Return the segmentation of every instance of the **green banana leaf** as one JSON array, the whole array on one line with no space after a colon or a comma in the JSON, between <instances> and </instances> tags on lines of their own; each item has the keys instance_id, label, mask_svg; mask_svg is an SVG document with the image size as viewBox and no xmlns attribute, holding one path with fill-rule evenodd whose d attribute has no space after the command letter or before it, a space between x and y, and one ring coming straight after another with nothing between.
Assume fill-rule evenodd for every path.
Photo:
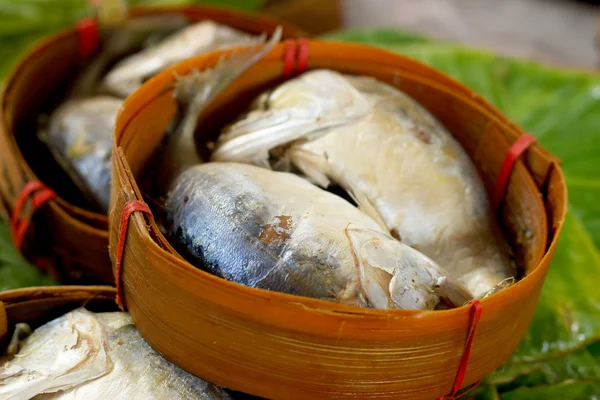
<instances>
[{"instance_id":1,"label":"green banana leaf","mask_svg":"<svg viewBox=\"0 0 600 400\"><path fill-rule=\"evenodd\" d=\"M47 33L67 26L82 18L92 15L92 11L89 0L0 0L0 38L30 33L43 32ZM223 7L231 7L248 10L260 10L267 0L131 0L127 2L132 6L149 6L195 4L210 4Z\"/></svg>"},{"instance_id":2,"label":"green banana leaf","mask_svg":"<svg viewBox=\"0 0 600 400\"><path fill-rule=\"evenodd\" d=\"M36 268L27 262L20 254L13 245L12 239L8 227L5 223L0 222L0 291L31 286L45 286L54 284L53 280Z\"/></svg>"},{"instance_id":3,"label":"green banana leaf","mask_svg":"<svg viewBox=\"0 0 600 400\"><path fill-rule=\"evenodd\" d=\"M485 381L478 398L490 398L486 391L498 389L501 399L590 399L592 394L600 394L600 296L595 279L600 276L600 162L595 160L600 151L600 85L600 74L555 69L532 62L506 58L484 51L464 48L453 44L434 42L422 37L392 30L344 31L329 35L327 39L365 43L380 47L418 59L439 69L458 79L490 101L526 130L535 135L543 145L561 159L569 191L569 210L559 245L557 249L531 326L521 345L508 362Z\"/></svg>"}]
</instances>

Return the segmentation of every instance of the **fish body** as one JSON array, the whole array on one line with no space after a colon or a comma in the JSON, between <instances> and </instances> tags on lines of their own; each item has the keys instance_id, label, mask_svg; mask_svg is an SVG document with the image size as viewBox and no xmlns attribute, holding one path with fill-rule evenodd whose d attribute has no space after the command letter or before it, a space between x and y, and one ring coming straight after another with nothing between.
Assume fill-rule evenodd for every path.
<instances>
[{"instance_id":1,"label":"fish body","mask_svg":"<svg viewBox=\"0 0 600 400\"><path fill-rule=\"evenodd\" d=\"M104 212L108 211L110 196L110 181L112 142L112 137L116 116L123 102L123 100L109 96L98 96L85 99L75 99L69 100L62 104L51 114L47 128L40 132L40 139L47 144L57 162L61 165L84 194Z\"/></svg>"},{"instance_id":2,"label":"fish body","mask_svg":"<svg viewBox=\"0 0 600 400\"><path fill-rule=\"evenodd\" d=\"M167 36L187 26L188 22L182 15L173 13L153 14L123 20L119 3L115 8L105 10L110 12L115 10L117 15L106 15L109 20L99 21L100 34L102 44L97 55L84 68L75 80L70 91L72 97L82 98L98 94L104 90L102 84L103 76L111 65L123 58L130 55L137 50L147 47L163 39ZM105 1L101 4L105 5L109 2Z\"/></svg>"},{"instance_id":3,"label":"fish body","mask_svg":"<svg viewBox=\"0 0 600 400\"><path fill-rule=\"evenodd\" d=\"M224 130L212 159L218 161L250 162L258 165L289 169L291 165L320 186L326 187L332 182L364 199L363 204L374 209L393 236L429 257L449 272L476 296L482 296L515 275L508 256L508 247L492 217L482 182L474 165L455 139L433 116L406 94L373 78L343 75L329 70L318 70L306 73L298 78L287 82L259 98L245 117ZM283 147L283 155L273 163L272 148Z\"/></svg>"},{"instance_id":4,"label":"fish body","mask_svg":"<svg viewBox=\"0 0 600 400\"><path fill-rule=\"evenodd\" d=\"M169 238L181 254L196 266L203 268L214 274L247 286L365 307L419 309L433 309L443 296L460 305L470 299L470 294L453 284L439 267L425 256L392 238L374 221L343 199L324 190L293 174L273 171L245 164L227 163L208 163L189 168L179 175L168 195L166 207L169 223Z\"/></svg>"},{"instance_id":5,"label":"fish body","mask_svg":"<svg viewBox=\"0 0 600 400\"><path fill-rule=\"evenodd\" d=\"M38 328L21 343L21 348L14 358L0 366L0 397L7 400L46 399L74 400L117 399L199 399L203 400L230 399L229 395L218 387L184 371L168 361L156 352L144 341L135 328L128 314L119 312L94 314L81 307Z\"/></svg>"},{"instance_id":6,"label":"fish body","mask_svg":"<svg viewBox=\"0 0 600 400\"><path fill-rule=\"evenodd\" d=\"M104 79L104 85L110 92L125 98L132 93L148 78L156 74L160 71L182 60L198 55L223 48L254 43L258 37L215 22L206 20L189 26L173 34L156 44L121 60L108 73Z\"/></svg>"},{"instance_id":7,"label":"fish body","mask_svg":"<svg viewBox=\"0 0 600 400\"><path fill-rule=\"evenodd\" d=\"M56 159L85 196L105 214L109 208L112 137L116 116L123 102L119 97L104 95L85 97L95 91L96 79L102 68L115 57L151 38L154 30L159 37L186 22L179 15L163 15L131 19L111 30L103 51L76 82L72 97L61 105L51 114L48 126L39 133L40 139L46 143ZM126 97L140 85L145 78L187 57L220 48L237 45L252 44L247 51L232 55L230 62L222 62L217 70L196 71L192 79L194 89L203 86L203 90L185 96L184 110L178 116L186 115L166 144L166 149L161 148L164 163L161 174L170 178L174 171L178 171L181 164L192 164L202 162L195 150L193 126L198 113L208 100L220 92L227 83L261 58L281 39L282 29L277 28L267 44L264 36L253 36L210 21L205 21L180 30L155 45L120 61L105 78L104 84L117 96ZM177 87L183 86L180 82Z\"/></svg>"}]
</instances>

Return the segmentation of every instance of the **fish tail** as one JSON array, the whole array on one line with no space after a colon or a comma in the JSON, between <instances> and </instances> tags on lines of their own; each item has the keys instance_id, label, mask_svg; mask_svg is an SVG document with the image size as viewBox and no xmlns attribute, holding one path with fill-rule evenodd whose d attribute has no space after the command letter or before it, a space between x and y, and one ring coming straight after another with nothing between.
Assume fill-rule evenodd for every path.
<instances>
[{"instance_id":1,"label":"fish tail","mask_svg":"<svg viewBox=\"0 0 600 400\"><path fill-rule=\"evenodd\" d=\"M273 49L276 44L281 40L282 28L278 26L268 42L264 43L265 37L261 40L260 45L256 44L244 48L234 52L227 58L223 57L213 69L208 69L203 71L195 70L185 76L177 77L174 95L180 107L180 111L176 117L180 121L174 121L175 128L169 141L176 143L175 148L195 148L194 134L196 127L198 115L216 96L245 71L260 60ZM193 160L189 162L182 160L185 165L198 163Z\"/></svg>"}]
</instances>

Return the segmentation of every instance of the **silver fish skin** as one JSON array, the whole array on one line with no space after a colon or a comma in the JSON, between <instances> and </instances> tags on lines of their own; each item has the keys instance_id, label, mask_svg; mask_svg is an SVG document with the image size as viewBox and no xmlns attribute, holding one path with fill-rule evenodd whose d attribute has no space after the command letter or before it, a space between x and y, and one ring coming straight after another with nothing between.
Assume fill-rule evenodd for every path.
<instances>
[{"instance_id":1,"label":"silver fish skin","mask_svg":"<svg viewBox=\"0 0 600 400\"><path fill-rule=\"evenodd\" d=\"M255 36L215 22L207 20L189 26L169 36L157 44L120 61L108 72L103 81L105 88L115 95L126 97L135 91L142 84L144 80L156 74L160 71L176 63L191 57L219 49L241 45L253 44L259 40L259 36Z\"/></svg>"},{"instance_id":2,"label":"silver fish skin","mask_svg":"<svg viewBox=\"0 0 600 400\"><path fill-rule=\"evenodd\" d=\"M187 26L188 22L182 15L166 13L164 14L146 15L120 21L120 16L116 15L118 21L99 21L102 45L99 54L93 58L76 78L70 91L70 97L83 98L98 94L102 91L102 79L108 67L119 60L131 54L136 50L144 47L163 39L167 36ZM119 4L114 10L119 12ZM103 0L102 5L108 4Z\"/></svg>"},{"instance_id":3,"label":"silver fish skin","mask_svg":"<svg viewBox=\"0 0 600 400\"><path fill-rule=\"evenodd\" d=\"M47 128L41 131L39 135L41 140L46 143L55 158L87 198L94 203L104 212L108 211L110 196L110 185L112 138L116 116L123 102L121 99L108 96L98 96L85 99L75 99L69 100L62 104L51 114Z\"/></svg>"},{"instance_id":4,"label":"silver fish skin","mask_svg":"<svg viewBox=\"0 0 600 400\"><path fill-rule=\"evenodd\" d=\"M227 163L207 163L187 169L174 182L166 203L170 242L193 264L223 278L252 287L338 302L361 307L414 309L427 310L434 309L442 296L459 305L471 299L471 295L448 277L443 270L428 258L391 237L374 221L342 198L323 190L294 174L273 171L245 164Z\"/></svg>"},{"instance_id":5,"label":"silver fish skin","mask_svg":"<svg viewBox=\"0 0 600 400\"><path fill-rule=\"evenodd\" d=\"M118 312L96 314L81 308L64 315L35 330L32 335L24 340L20 350L13 359L0 366L0 397L6 400L23 400L33 398L40 400L58 399L67 400L135 399L145 400L157 399L196 399L205 400L230 399L229 395L220 388L184 371L165 359L146 343L135 328L128 313Z\"/></svg>"},{"instance_id":6,"label":"silver fish skin","mask_svg":"<svg viewBox=\"0 0 600 400\"><path fill-rule=\"evenodd\" d=\"M246 117L224 129L211 160L243 162L286 170L291 164L314 182L324 187L333 182L361 198L364 208L372 208L394 236L434 260L479 298L514 279L515 272L510 262L507 244L495 222L478 172L466 153L448 131L424 108L406 94L373 78L345 75L329 70L314 70L287 82L257 98ZM285 153L274 163L268 154L279 145Z\"/></svg>"}]
</instances>

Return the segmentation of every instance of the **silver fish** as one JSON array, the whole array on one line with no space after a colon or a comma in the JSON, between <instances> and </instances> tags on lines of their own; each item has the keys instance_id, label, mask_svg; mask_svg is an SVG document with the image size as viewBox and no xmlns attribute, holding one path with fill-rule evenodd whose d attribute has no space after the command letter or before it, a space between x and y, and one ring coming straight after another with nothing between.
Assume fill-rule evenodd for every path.
<instances>
[{"instance_id":1,"label":"silver fish","mask_svg":"<svg viewBox=\"0 0 600 400\"><path fill-rule=\"evenodd\" d=\"M205 107L225 88L245 71L260 60L274 48L281 39L282 28L278 26L268 41L263 44L264 38L260 38L255 44L220 59L219 63L214 67L201 71L194 69L188 74L178 77L174 89L174 96L178 106L178 110L166 132L162 143L155 152L147 168L146 174L141 182L143 191L151 196L161 197L178 174L187 167L201 163L202 160L196 150L195 133L198 116Z\"/></svg>"},{"instance_id":2,"label":"silver fish","mask_svg":"<svg viewBox=\"0 0 600 400\"><path fill-rule=\"evenodd\" d=\"M0 397L6 400L47 399L75 400L114 399L199 399L206 400L231 399L229 395L220 388L184 371L162 357L145 342L133 325L129 314L118 312L96 314L80 308L66 314L38 328L21 343L21 348L13 358L0 366Z\"/></svg>"},{"instance_id":3,"label":"silver fish","mask_svg":"<svg viewBox=\"0 0 600 400\"><path fill-rule=\"evenodd\" d=\"M252 287L333 301L363 307L430 310L435 308L443 297L458 306L472 298L464 288L452 281L442 269L424 255L394 239L373 220L342 198L319 188L294 174L272 171L246 164L226 163L208 163L186 169L174 182L166 203L170 241L191 263L221 277Z\"/></svg>"},{"instance_id":4,"label":"silver fish","mask_svg":"<svg viewBox=\"0 0 600 400\"><path fill-rule=\"evenodd\" d=\"M71 97L77 97L81 98L99 94L102 90L102 78L108 68L114 63L140 49L146 47L187 26L188 22L182 15L169 13L144 16L123 20L121 14L123 4L113 4L114 8L109 6L110 2L105 0L101 5L101 9L106 5L104 21L99 15L100 31L102 45L98 54L84 68L74 82L70 92ZM111 15L115 10L117 15Z\"/></svg>"},{"instance_id":5,"label":"silver fish","mask_svg":"<svg viewBox=\"0 0 600 400\"><path fill-rule=\"evenodd\" d=\"M112 140L115 118L124 100L110 96L97 96L85 98L72 98L61 105L51 114L48 126L39 133L40 139L47 144L54 157L92 204L96 204L99 209L106 213L109 207ZM222 62L217 68L193 73L180 79L176 87L177 98L183 103L182 119L167 143L166 155L169 160L165 161L164 174L170 175L169 165L178 170L180 164L193 164L202 162L195 150L193 124L200 110L232 80L266 54L281 39L282 29L278 27L267 44L260 46L265 40L265 36L255 37L253 45L246 50L232 55L229 60ZM145 37L150 29L158 20L149 19L140 20L130 31ZM223 46L227 43L229 29L218 26L217 33L208 30L222 39L216 42ZM94 74L90 72L81 88L90 86ZM184 90L188 83L195 88L204 88L192 92ZM215 23L206 22L201 26L214 27ZM117 43L113 53L118 53ZM157 54L161 54L159 45ZM214 42L215 38L208 40Z\"/></svg>"},{"instance_id":6,"label":"silver fish","mask_svg":"<svg viewBox=\"0 0 600 400\"><path fill-rule=\"evenodd\" d=\"M169 66L188 58L215 50L234 46L251 44L263 41L262 37L251 35L224 25L207 20L192 25L173 34L157 44L120 61L116 65L104 78L104 85L110 92L123 97L127 97L141 85L143 81Z\"/></svg>"},{"instance_id":7,"label":"silver fish","mask_svg":"<svg viewBox=\"0 0 600 400\"><path fill-rule=\"evenodd\" d=\"M479 175L468 156L448 131L425 109L406 94L373 78L343 75L329 70L316 70L284 83L273 91L266 93L257 99L246 116L223 131L212 157L214 161L248 162L265 167L288 170L293 166L314 182L325 188L332 182L342 187L356 198L360 206L376 219L382 221L394 236L434 260L479 298L514 279L515 272L509 260L507 244L491 216L490 207Z\"/></svg>"},{"instance_id":8,"label":"silver fish","mask_svg":"<svg viewBox=\"0 0 600 400\"><path fill-rule=\"evenodd\" d=\"M61 104L51 115L47 128L41 131L39 135L41 140L47 144L54 157L63 168L86 197L104 212L108 211L110 196L110 185L112 137L116 116L123 102L121 99L107 96L98 96L85 99L74 99Z\"/></svg>"}]
</instances>

